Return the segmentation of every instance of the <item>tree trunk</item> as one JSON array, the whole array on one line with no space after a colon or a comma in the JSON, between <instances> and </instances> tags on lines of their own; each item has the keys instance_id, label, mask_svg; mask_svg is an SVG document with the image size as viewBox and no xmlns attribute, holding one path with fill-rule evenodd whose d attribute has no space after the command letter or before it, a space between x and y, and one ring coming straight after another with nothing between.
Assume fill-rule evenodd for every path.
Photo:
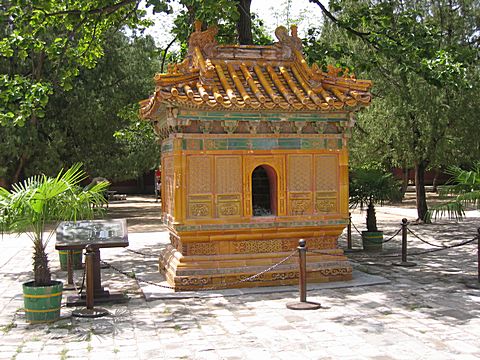
<instances>
[{"instance_id":1,"label":"tree trunk","mask_svg":"<svg viewBox=\"0 0 480 360\"><path fill-rule=\"evenodd\" d=\"M239 13L240 17L237 24L237 30L239 42L240 45L253 45L252 27L250 5L251 7L251 0L237 0L237 9Z\"/></svg>"},{"instance_id":2,"label":"tree trunk","mask_svg":"<svg viewBox=\"0 0 480 360\"><path fill-rule=\"evenodd\" d=\"M8 178L3 177L0 177L0 187L2 187L6 189L10 188L9 187L9 183L7 179Z\"/></svg>"},{"instance_id":3,"label":"tree trunk","mask_svg":"<svg viewBox=\"0 0 480 360\"><path fill-rule=\"evenodd\" d=\"M19 182L21 179L22 173L24 169L25 163L27 159L27 155L24 153L23 153L18 161L16 170L11 181L12 184Z\"/></svg>"},{"instance_id":4,"label":"tree trunk","mask_svg":"<svg viewBox=\"0 0 480 360\"><path fill-rule=\"evenodd\" d=\"M375 211L374 206L371 199L367 209L366 224L368 233L369 232L376 232L378 231Z\"/></svg>"},{"instance_id":5,"label":"tree trunk","mask_svg":"<svg viewBox=\"0 0 480 360\"><path fill-rule=\"evenodd\" d=\"M428 209L426 200L425 181L424 179L427 162L423 160L415 164L415 178L416 200L417 212L418 216L418 220L425 221Z\"/></svg>"},{"instance_id":6,"label":"tree trunk","mask_svg":"<svg viewBox=\"0 0 480 360\"><path fill-rule=\"evenodd\" d=\"M36 235L34 242L34 247L33 266L35 286L51 286L51 273L48 264L48 259L44 241L41 233Z\"/></svg>"}]
</instances>

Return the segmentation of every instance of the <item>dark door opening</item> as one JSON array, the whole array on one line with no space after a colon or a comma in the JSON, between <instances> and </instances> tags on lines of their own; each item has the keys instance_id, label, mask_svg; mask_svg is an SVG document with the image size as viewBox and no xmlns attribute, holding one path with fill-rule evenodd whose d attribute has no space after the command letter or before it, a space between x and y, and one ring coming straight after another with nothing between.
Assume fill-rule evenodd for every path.
<instances>
[{"instance_id":1,"label":"dark door opening","mask_svg":"<svg viewBox=\"0 0 480 360\"><path fill-rule=\"evenodd\" d=\"M275 215L276 209L276 179L275 172L270 166L259 166L252 172L252 202L253 216L270 216Z\"/></svg>"}]
</instances>

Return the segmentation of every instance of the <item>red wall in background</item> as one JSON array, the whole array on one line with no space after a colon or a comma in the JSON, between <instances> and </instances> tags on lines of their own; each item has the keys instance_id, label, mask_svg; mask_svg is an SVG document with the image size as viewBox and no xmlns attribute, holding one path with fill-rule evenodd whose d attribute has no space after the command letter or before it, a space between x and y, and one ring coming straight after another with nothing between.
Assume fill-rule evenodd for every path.
<instances>
[{"instance_id":1,"label":"red wall in background","mask_svg":"<svg viewBox=\"0 0 480 360\"><path fill-rule=\"evenodd\" d=\"M430 170L425 172L425 185L433 185L433 181L435 176L435 170ZM445 184L450 178L450 175L440 172L437 178L437 185ZM399 180L403 180L403 169L399 168L393 168L392 172L395 178ZM414 185L415 179L415 169L409 169L408 172L409 185Z\"/></svg>"},{"instance_id":2,"label":"red wall in background","mask_svg":"<svg viewBox=\"0 0 480 360\"><path fill-rule=\"evenodd\" d=\"M153 170L136 179L126 180L127 181L112 182L112 183L109 189L110 190L116 191L121 194L150 194L154 195L155 183L155 171Z\"/></svg>"}]
</instances>

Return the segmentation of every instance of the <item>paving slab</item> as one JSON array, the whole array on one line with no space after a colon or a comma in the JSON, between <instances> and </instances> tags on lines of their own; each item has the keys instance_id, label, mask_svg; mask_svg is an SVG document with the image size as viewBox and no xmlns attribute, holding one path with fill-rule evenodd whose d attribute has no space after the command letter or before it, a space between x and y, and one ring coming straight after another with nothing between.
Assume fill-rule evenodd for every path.
<instances>
[{"instance_id":1,"label":"paving slab","mask_svg":"<svg viewBox=\"0 0 480 360\"><path fill-rule=\"evenodd\" d=\"M174 290L167 288L168 284L162 275L157 272L139 275L139 278L154 282L166 287L161 287L145 283L139 280L138 284L147 302L148 301L167 299L206 298L219 297L225 297L247 295L274 294L285 292L293 292L298 291L299 286L287 286L265 287L234 289L211 290L203 291L184 291L174 292ZM309 291L328 289L337 289L349 287L369 286L376 285L387 284L391 281L381 276L368 274L354 269L351 281L334 282L324 283L313 283L307 284L307 295Z\"/></svg>"}]
</instances>

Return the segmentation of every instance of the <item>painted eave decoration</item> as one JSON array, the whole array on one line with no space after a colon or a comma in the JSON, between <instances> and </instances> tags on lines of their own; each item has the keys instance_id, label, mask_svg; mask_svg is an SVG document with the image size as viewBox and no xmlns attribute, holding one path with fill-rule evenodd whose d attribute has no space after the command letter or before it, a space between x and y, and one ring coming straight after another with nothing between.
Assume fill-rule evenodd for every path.
<instances>
[{"instance_id":1,"label":"painted eave decoration","mask_svg":"<svg viewBox=\"0 0 480 360\"><path fill-rule=\"evenodd\" d=\"M218 45L215 39L217 32L216 27L211 27L205 31L201 31L201 24L197 22L195 32L190 36L188 54L183 62L169 66L167 74L156 74L155 79L156 87L153 95L140 103L140 117L153 120L159 117L159 108L178 107L209 110L251 111L268 110L281 110L285 112L311 111L330 112L354 110L369 105L371 98L369 90L372 84L370 80L357 80L353 74L340 74L341 70L332 66L328 66L328 72L324 72L315 64L309 67L302 54L301 40L297 35L297 29L293 25L290 36L286 27L281 26L276 29L275 33L279 41L269 46L241 45Z\"/></svg>"}]
</instances>

